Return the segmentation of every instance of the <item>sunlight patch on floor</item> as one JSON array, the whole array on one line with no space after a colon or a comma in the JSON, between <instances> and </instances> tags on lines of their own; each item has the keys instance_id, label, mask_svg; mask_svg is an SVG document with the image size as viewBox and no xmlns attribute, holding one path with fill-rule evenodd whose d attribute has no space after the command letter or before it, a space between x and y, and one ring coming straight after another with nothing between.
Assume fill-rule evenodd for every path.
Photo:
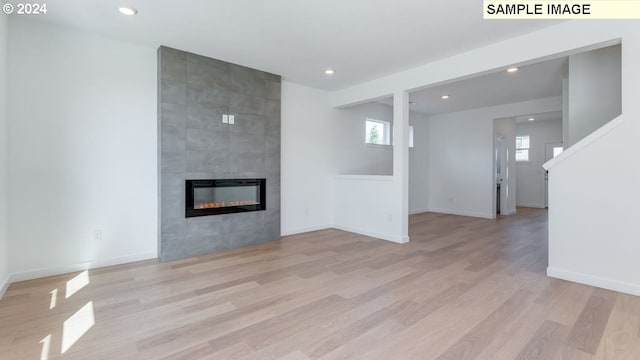
<instances>
[{"instance_id":1,"label":"sunlight patch on floor","mask_svg":"<svg viewBox=\"0 0 640 360\"><path fill-rule=\"evenodd\" d=\"M89 271L85 270L66 283L66 291L65 298L67 299L83 288L89 284L89 277L88 272Z\"/></svg>"},{"instance_id":2,"label":"sunlight patch on floor","mask_svg":"<svg viewBox=\"0 0 640 360\"><path fill-rule=\"evenodd\" d=\"M44 338L39 342L42 344L42 347L40 360L48 360L49 356L50 347L51 339L51 333Z\"/></svg>"},{"instance_id":3,"label":"sunlight patch on floor","mask_svg":"<svg viewBox=\"0 0 640 360\"><path fill-rule=\"evenodd\" d=\"M93 304L92 301L90 301L64 322L63 327L62 345L61 354L63 354L81 338L95 323Z\"/></svg>"},{"instance_id":4,"label":"sunlight patch on floor","mask_svg":"<svg viewBox=\"0 0 640 360\"><path fill-rule=\"evenodd\" d=\"M57 298L58 289L56 288L50 292L51 296L49 310L56 308Z\"/></svg>"}]
</instances>

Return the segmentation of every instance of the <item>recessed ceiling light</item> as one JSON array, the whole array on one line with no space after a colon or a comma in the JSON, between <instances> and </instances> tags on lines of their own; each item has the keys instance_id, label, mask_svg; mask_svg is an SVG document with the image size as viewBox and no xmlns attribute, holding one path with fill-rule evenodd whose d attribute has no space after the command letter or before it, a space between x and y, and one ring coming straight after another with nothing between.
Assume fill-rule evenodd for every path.
<instances>
[{"instance_id":1,"label":"recessed ceiling light","mask_svg":"<svg viewBox=\"0 0 640 360\"><path fill-rule=\"evenodd\" d=\"M132 16L137 14L138 13L137 9L130 7L119 7L118 9L120 13L128 16Z\"/></svg>"},{"instance_id":2,"label":"recessed ceiling light","mask_svg":"<svg viewBox=\"0 0 640 360\"><path fill-rule=\"evenodd\" d=\"M335 70L333 69L327 69L323 72L327 75L331 75L335 74Z\"/></svg>"},{"instance_id":3,"label":"recessed ceiling light","mask_svg":"<svg viewBox=\"0 0 640 360\"><path fill-rule=\"evenodd\" d=\"M444 94L446 95L442 95L441 98L444 100L446 100L450 98L450 95Z\"/></svg>"},{"instance_id":4,"label":"recessed ceiling light","mask_svg":"<svg viewBox=\"0 0 640 360\"><path fill-rule=\"evenodd\" d=\"M532 117L527 120L529 121L533 121L536 119Z\"/></svg>"},{"instance_id":5,"label":"recessed ceiling light","mask_svg":"<svg viewBox=\"0 0 640 360\"><path fill-rule=\"evenodd\" d=\"M506 72L513 73L518 71L518 68L516 67L512 67L506 70L508 71Z\"/></svg>"}]
</instances>

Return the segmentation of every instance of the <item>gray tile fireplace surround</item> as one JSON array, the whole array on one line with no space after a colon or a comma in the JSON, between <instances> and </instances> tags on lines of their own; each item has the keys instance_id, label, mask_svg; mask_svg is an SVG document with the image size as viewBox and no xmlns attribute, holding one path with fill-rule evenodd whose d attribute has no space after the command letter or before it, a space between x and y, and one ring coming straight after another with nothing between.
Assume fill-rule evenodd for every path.
<instances>
[{"instance_id":1,"label":"gray tile fireplace surround","mask_svg":"<svg viewBox=\"0 0 640 360\"><path fill-rule=\"evenodd\" d=\"M158 50L159 92L159 161L160 217L159 255L161 260L171 260L274 240L280 238L280 76L161 46ZM185 218L185 179L230 179L266 178L267 211L260 211L189 218ZM235 114L235 124L222 124L222 114Z\"/></svg>"}]
</instances>

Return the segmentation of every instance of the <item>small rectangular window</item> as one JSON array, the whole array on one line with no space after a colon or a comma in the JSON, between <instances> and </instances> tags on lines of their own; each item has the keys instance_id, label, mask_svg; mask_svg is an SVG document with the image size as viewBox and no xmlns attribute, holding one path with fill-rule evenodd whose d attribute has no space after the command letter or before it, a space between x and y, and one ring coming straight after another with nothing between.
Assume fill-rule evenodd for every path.
<instances>
[{"instance_id":1,"label":"small rectangular window","mask_svg":"<svg viewBox=\"0 0 640 360\"><path fill-rule=\"evenodd\" d=\"M390 139L391 139L390 133L391 131L390 122L368 118L366 119L365 134L365 141L367 144L386 145L391 145Z\"/></svg>"},{"instance_id":2,"label":"small rectangular window","mask_svg":"<svg viewBox=\"0 0 640 360\"><path fill-rule=\"evenodd\" d=\"M563 151L563 147L553 147L553 157L555 157L562 153Z\"/></svg>"},{"instance_id":3,"label":"small rectangular window","mask_svg":"<svg viewBox=\"0 0 640 360\"><path fill-rule=\"evenodd\" d=\"M409 126L409 148L413 148L414 146L414 128L413 126Z\"/></svg>"},{"instance_id":4,"label":"small rectangular window","mask_svg":"<svg viewBox=\"0 0 640 360\"><path fill-rule=\"evenodd\" d=\"M516 147L515 158L517 162L529 162L530 136L516 136Z\"/></svg>"}]
</instances>

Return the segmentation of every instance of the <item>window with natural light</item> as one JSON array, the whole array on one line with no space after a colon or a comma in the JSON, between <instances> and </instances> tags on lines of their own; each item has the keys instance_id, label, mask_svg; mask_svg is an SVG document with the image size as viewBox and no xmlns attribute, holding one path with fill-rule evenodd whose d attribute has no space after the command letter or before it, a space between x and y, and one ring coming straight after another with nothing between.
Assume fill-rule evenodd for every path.
<instances>
[{"instance_id":1,"label":"window with natural light","mask_svg":"<svg viewBox=\"0 0 640 360\"><path fill-rule=\"evenodd\" d=\"M414 128L413 126L409 126L409 148L413 148L414 146Z\"/></svg>"},{"instance_id":2,"label":"window with natural light","mask_svg":"<svg viewBox=\"0 0 640 360\"><path fill-rule=\"evenodd\" d=\"M529 162L530 136L516 136L516 147L515 158L517 162Z\"/></svg>"},{"instance_id":3,"label":"window with natural light","mask_svg":"<svg viewBox=\"0 0 640 360\"><path fill-rule=\"evenodd\" d=\"M553 156L554 158L559 155L559 154L563 152L563 147L553 147Z\"/></svg>"},{"instance_id":4,"label":"window with natural light","mask_svg":"<svg viewBox=\"0 0 640 360\"><path fill-rule=\"evenodd\" d=\"M391 140L390 131L390 122L368 118L366 119L365 134L365 141L367 144L382 145L391 145L390 138Z\"/></svg>"}]
</instances>

